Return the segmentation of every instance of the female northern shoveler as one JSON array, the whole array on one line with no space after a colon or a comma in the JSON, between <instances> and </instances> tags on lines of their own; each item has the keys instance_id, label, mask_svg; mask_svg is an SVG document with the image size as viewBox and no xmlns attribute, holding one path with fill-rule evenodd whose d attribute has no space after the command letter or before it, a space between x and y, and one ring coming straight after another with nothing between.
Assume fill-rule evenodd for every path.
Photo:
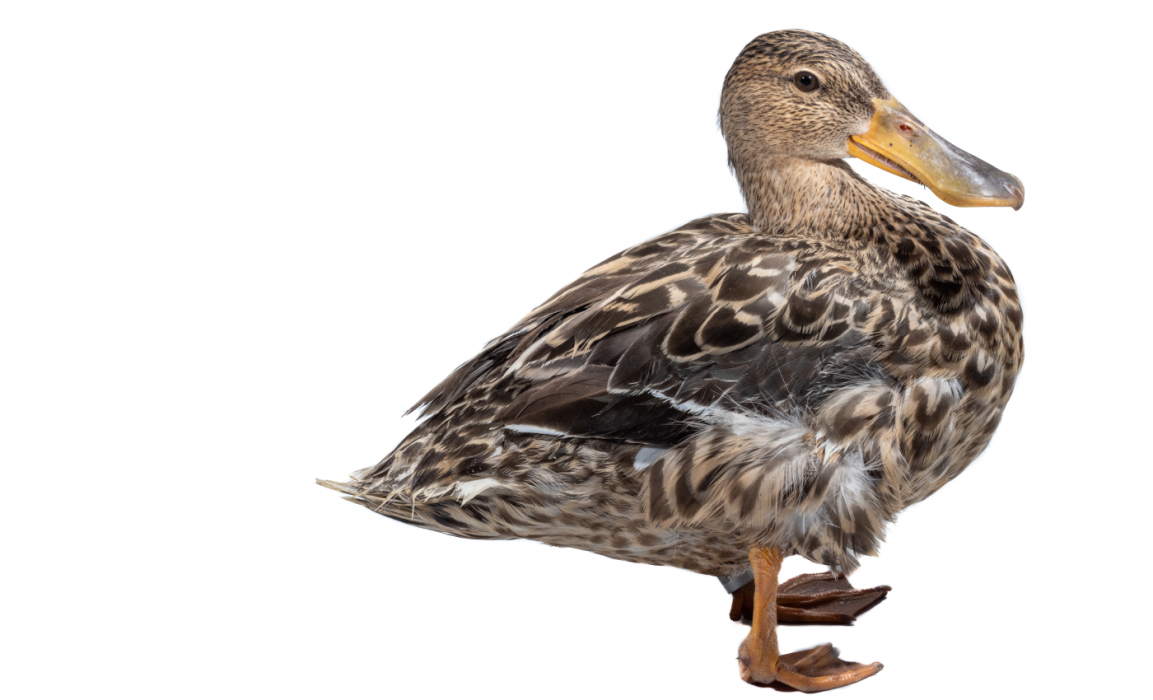
<instances>
[{"instance_id":1,"label":"female northern shoveler","mask_svg":"<svg viewBox=\"0 0 1153 700\"><path fill-rule=\"evenodd\" d=\"M407 523L471 539L528 538L635 562L674 566L723 577L753 573L734 608L751 604L752 630L739 651L741 676L751 683L781 682L807 691L838 687L875 674L881 665L842 663L828 646L779 657L775 631L778 603L814 604L813 596L776 599L781 558L795 553L848 574L862 555L875 553L887 522L955 477L985 448L1002 415L1023 360L1022 315L1011 273L985 242L922 203L868 184L841 160L851 155L925 186L954 206L1022 206L1022 183L941 139L892 97L866 62L845 44L814 32L782 31L759 36L740 53L724 81L719 120L749 213L708 216L613 256L568 285L452 374L418 403L427 418L387 457L346 484L322 482L375 511ZM799 619L834 621L830 611L784 610ZM827 593L823 601L861 594Z\"/></svg>"}]
</instances>

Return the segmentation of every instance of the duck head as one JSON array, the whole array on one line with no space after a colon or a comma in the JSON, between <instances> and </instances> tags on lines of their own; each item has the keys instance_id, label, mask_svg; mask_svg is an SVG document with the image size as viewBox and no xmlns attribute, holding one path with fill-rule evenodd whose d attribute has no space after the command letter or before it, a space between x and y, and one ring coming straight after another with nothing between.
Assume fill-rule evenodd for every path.
<instances>
[{"instance_id":1,"label":"duck head","mask_svg":"<svg viewBox=\"0 0 1153 700\"><path fill-rule=\"evenodd\" d=\"M896 175L924 185L946 202L958 206L1009 206L1019 210L1025 197L1021 180L950 144L920 121L889 93L867 62L846 44L816 32L788 30L759 35L740 53L725 79L719 119L729 150L729 159L748 199L754 186L748 181L764 171L788 167L789 162L829 163L853 156Z\"/></svg>"}]
</instances>

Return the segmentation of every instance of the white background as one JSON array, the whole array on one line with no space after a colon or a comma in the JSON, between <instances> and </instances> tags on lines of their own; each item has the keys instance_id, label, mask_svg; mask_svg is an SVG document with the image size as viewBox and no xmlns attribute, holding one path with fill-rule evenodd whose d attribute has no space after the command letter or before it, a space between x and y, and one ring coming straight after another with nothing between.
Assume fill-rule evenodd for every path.
<instances>
[{"instance_id":1,"label":"white background","mask_svg":"<svg viewBox=\"0 0 1153 700\"><path fill-rule=\"evenodd\" d=\"M405 527L347 503L313 484L377 462L412 426L400 414L453 368L584 269L623 248L711 212L743 210L715 121L721 82L734 57L757 33L796 26L845 40L870 60L893 93L938 133L1025 181L1028 201L1022 210L955 210L914 185L856 162L868 179L924 199L990 241L1014 269L1026 308L1027 364L1000 430L986 454L954 484L901 516L879 558L866 560L854 583L893 585L891 598L850 628L782 628L784 651L833 640L849 659L885 662L885 671L837 697L1127 697L1140 693L1138 670L1148 661L1149 319L1149 75L1143 19L1101 1L1084 10L1012 9L1005 3L652 3L582 3L191 2L5 3L0 11L0 633L0 695L10 698L397 698L776 697L739 681L734 657L746 629L727 620L728 598L714 579L525 542L469 542ZM819 567L790 561L787 574Z\"/></svg>"}]
</instances>

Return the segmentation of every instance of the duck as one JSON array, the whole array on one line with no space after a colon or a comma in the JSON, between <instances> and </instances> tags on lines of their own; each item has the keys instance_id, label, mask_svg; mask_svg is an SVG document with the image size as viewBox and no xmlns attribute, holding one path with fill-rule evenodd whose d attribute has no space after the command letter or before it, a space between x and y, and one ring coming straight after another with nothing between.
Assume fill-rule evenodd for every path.
<instances>
[{"instance_id":1,"label":"duck","mask_svg":"<svg viewBox=\"0 0 1153 700\"><path fill-rule=\"evenodd\" d=\"M423 419L385 459L342 482L319 481L363 507L402 523L468 539L528 539L638 563L675 567L721 578L751 629L738 650L738 673L745 682L815 692L859 682L881 671L882 664L843 661L831 645L781 655L776 627L786 621L838 623L883 597L888 587L859 591L844 583L863 557L876 555L887 527L903 509L924 500L957 476L986 448L1010 399L1024 356L1021 303L1009 267L986 242L928 205L869 183L846 163L850 156L922 186L951 206L1022 207L1022 181L942 139L892 96L867 62L848 45L815 31L783 30L758 35L740 52L724 80L718 119L729 161L749 211L709 215L615 254L565 286L444 379L413 406ZM829 572L780 584L781 562L792 555L829 567Z\"/></svg>"}]
</instances>

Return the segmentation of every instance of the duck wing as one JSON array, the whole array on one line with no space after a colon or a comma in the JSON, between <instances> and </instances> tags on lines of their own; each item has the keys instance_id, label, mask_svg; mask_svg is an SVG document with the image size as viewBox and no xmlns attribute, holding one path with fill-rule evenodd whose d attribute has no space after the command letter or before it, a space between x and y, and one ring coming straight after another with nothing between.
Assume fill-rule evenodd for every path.
<instances>
[{"instance_id":1,"label":"duck wing","mask_svg":"<svg viewBox=\"0 0 1153 700\"><path fill-rule=\"evenodd\" d=\"M756 236L742 214L706 218L620 253L589 270L447 378L415 406L430 415L465 400L496 406L495 421L513 431L664 445L674 444L693 433L700 417L720 411L767 415L800 407L815 410L826 396L852 381L883 377L868 331L880 312L848 256L807 241Z\"/></svg>"}]
</instances>

